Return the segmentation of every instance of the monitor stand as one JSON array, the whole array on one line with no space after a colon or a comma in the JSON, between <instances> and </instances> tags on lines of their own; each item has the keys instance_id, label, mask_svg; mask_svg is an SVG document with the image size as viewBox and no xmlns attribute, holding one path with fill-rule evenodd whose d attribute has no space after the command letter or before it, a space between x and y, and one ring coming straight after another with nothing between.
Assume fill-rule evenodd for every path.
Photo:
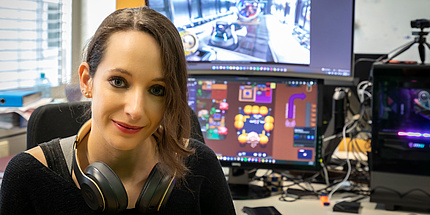
<instances>
[{"instance_id":1,"label":"monitor stand","mask_svg":"<svg viewBox=\"0 0 430 215\"><path fill-rule=\"evenodd\" d=\"M251 184L249 183L251 178L253 178L249 176L252 174L250 170L245 169L236 167L231 167L229 170L228 182L232 196L233 200L254 199L258 199L268 197L271 193L269 189L265 187L257 185Z\"/></svg>"}]
</instances>

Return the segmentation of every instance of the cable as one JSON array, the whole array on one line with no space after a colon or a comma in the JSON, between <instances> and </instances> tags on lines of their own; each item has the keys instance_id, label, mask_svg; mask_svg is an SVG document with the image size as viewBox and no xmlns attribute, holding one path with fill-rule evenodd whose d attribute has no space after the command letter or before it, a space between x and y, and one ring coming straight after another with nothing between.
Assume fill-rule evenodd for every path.
<instances>
[{"instance_id":1,"label":"cable","mask_svg":"<svg viewBox=\"0 0 430 215\"><path fill-rule=\"evenodd\" d=\"M346 160L348 168L347 171L345 178L329 193L328 198L330 202L331 197L333 194L335 192L347 181L350 175L351 171L351 165L348 154L347 142L346 141L346 128L352 124L354 124L359 118L358 114L357 116L356 114L351 121L346 124L345 125L343 128L343 141L345 149L347 153Z\"/></svg>"},{"instance_id":2,"label":"cable","mask_svg":"<svg viewBox=\"0 0 430 215\"><path fill-rule=\"evenodd\" d=\"M364 166L368 166L368 163L364 161L361 157L360 153L362 154L366 154L361 148L358 143L357 138L354 138L353 142L351 143L356 146L354 148L358 150L354 152L356 152L359 159L357 159L360 163L361 164L366 165Z\"/></svg>"},{"instance_id":3,"label":"cable","mask_svg":"<svg viewBox=\"0 0 430 215\"><path fill-rule=\"evenodd\" d=\"M331 185L330 184L329 181L329 177L328 173L327 168L324 164L324 162L321 162L321 165L323 169L324 174L324 178L327 186Z\"/></svg>"},{"instance_id":4,"label":"cable","mask_svg":"<svg viewBox=\"0 0 430 215\"><path fill-rule=\"evenodd\" d=\"M329 141L338 137L338 134L335 134L328 137L324 138L323 137L323 142L325 142Z\"/></svg>"},{"instance_id":5,"label":"cable","mask_svg":"<svg viewBox=\"0 0 430 215\"><path fill-rule=\"evenodd\" d=\"M373 85L372 84L370 81L364 81L360 82L357 86L357 91L358 97L360 101L360 103L363 103L365 100L364 96L365 94L370 98L372 97L370 93L366 91L367 88Z\"/></svg>"},{"instance_id":6,"label":"cable","mask_svg":"<svg viewBox=\"0 0 430 215\"><path fill-rule=\"evenodd\" d=\"M377 60L376 59L368 58L359 58L361 59L357 59L354 63L354 65L361 62L376 62Z\"/></svg>"},{"instance_id":7,"label":"cable","mask_svg":"<svg viewBox=\"0 0 430 215\"><path fill-rule=\"evenodd\" d=\"M408 46L410 44L409 43L405 44L394 49L386 54L386 55L387 56L384 55L379 58L375 60L375 62L379 62L382 61L386 56L387 58L390 59L390 57L388 57L389 55L397 51L398 50L402 49Z\"/></svg>"}]
</instances>

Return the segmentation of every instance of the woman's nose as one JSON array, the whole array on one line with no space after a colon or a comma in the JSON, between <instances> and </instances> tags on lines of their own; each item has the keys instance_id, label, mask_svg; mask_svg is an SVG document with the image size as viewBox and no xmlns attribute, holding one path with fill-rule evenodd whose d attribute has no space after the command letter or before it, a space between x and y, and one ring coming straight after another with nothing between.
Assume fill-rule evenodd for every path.
<instances>
[{"instance_id":1,"label":"woman's nose","mask_svg":"<svg viewBox=\"0 0 430 215\"><path fill-rule=\"evenodd\" d=\"M130 94L124 99L126 99L125 104L126 102L125 109L125 113L133 120L138 120L143 116L144 112L144 97L143 93L135 92L130 92Z\"/></svg>"}]
</instances>

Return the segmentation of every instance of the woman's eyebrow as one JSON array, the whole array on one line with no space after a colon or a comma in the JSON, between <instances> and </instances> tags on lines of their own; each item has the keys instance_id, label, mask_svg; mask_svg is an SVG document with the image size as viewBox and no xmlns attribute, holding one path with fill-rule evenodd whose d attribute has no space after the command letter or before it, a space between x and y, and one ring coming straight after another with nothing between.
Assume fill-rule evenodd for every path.
<instances>
[{"instance_id":1,"label":"woman's eyebrow","mask_svg":"<svg viewBox=\"0 0 430 215\"><path fill-rule=\"evenodd\" d=\"M121 73L129 76L132 77L132 74L126 70L121 68L116 68L109 70L112 72L120 72Z\"/></svg>"},{"instance_id":2,"label":"woman's eyebrow","mask_svg":"<svg viewBox=\"0 0 430 215\"><path fill-rule=\"evenodd\" d=\"M155 78L151 81L156 81L165 82L165 78L163 77L158 77L160 78Z\"/></svg>"},{"instance_id":3,"label":"woman's eyebrow","mask_svg":"<svg viewBox=\"0 0 430 215\"><path fill-rule=\"evenodd\" d=\"M115 72L119 72L123 74L127 75L131 77L134 76L131 73L124 69L120 68L115 68L108 71ZM165 78L163 77L157 77L159 78L155 78L151 81L164 82L165 82Z\"/></svg>"}]
</instances>

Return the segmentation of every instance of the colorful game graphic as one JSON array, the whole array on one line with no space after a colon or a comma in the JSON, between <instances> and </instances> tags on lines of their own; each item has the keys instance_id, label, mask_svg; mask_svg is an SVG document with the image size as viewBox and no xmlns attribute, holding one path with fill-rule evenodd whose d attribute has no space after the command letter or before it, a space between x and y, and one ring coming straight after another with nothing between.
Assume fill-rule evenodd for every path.
<instances>
[{"instance_id":1,"label":"colorful game graphic","mask_svg":"<svg viewBox=\"0 0 430 215\"><path fill-rule=\"evenodd\" d=\"M295 99L299 99L304 100L306 97L307 96L303 93L299 94L294 94L290 96L289 101L286 105L286 111L287 115L285 123L286 128L287 127L294 127L296 126L295 117L295 108L294 101Z\"/></svg>"},{"instance_id":2,"label":"colorful game graphic","mask_svg":"<svg viewBox=\"0 0 430 215\"><path fill-rule=\"evenodd\" d=\"M270 133L274 127L274 118L270 114L271 109L269 109L265 106L252 105L247 105L243 108L239 108L239 114L236 115L234 125L237 130L238 140L241 146L246 146L248 143L253 149L259 145L264 148L269 141Z\"/></svg>"},{"instance_id":3,"label":"colorful game graphic","mask_svg":"<svg viewBox=\"0 0 430 215\"><path fill-rule=\"evenodd\" d=\"M202 132L205 138L210 139L220 140L224 139L228 132L226 125L225 118L229 105L226 101L227 91L227 84L222 84L214 83L210 81L199 81L197 90L196 97L199 98L197 115L202 126Z\"/></svg>"},{"instance_id":4,"label":"colorful game graphic","mask_svg":"<svg viewBox=\"0 0 430 215\"><path fill-rule=\"evenodd\" d=\"M312 159L313 155L313 151L308 149L298 149L297 155L298 153L298 159Z\"/></svg>"},{"instance_id":5,"label":"colorful game graphic","mask_svg":"<svg viewBox=\"0 0 430 215\"><path fill-rule=\"evenodd\" d=\"M236 6L238 10L238 16L241 20L249 22L257 18L261 10L261 6L258 0L239 0L238 2L237 0Z\"/></svg>"},{"instance_id":6,"label":"colorful game graphic","mask_svg":"<svg viewBox=\"0 0 430 215\"><path fill-rule=\"evenodd\" d=\"M272 103L272 98L273 90L276 86L271 83L265 83L267 84L246 85L244 85L240 86L239 91L239 101L244 102L265 103Z\"/></svg>"},{"instance_id":7,"label":"colorful game graphic","mask_svg":"<svg viewBox=\"0 0 430 215\"><path fill-rule=\"evenodd\" d=\"M270 114L271 109L266 106L251 105L247 105L243 107L239 107L239 113L235 117L234 125L237 130L238 140L241 146L245 146L248 144L253 148L258 146L265 147L269 140L270 133L273 129L274 118ZM257 84L241 85L239 88L239 94L238 99L240 102L265 103L272 103L273 90L276 86L271 83L267 83L265 84Z\"/></svg>"},{"instance_id":8,"label":"colorful game graphic","mask_svg":"<svg viewBox=\"0 0 430 215\"><path fill-rule=\"evenodd\" d=\"M184 30L183 30L179 32L181 37L184 49L185 55L188 56L196 52L198 48L199 44L199 41L196 34L192 32Z\"/></svg>"},{"instance_id":9,"label":"colorful game graphic","mask_svg":"<svg viewBox=\"0 0 430 215\"><path fill-rule=\"evenodd\" d=\"M302 100L306 99L306 95L305 93L301 93L299 94L292 94L289 98L288 102L286 105L286 115L285 126L288 127L292 127L292 128L296 126L296 117L295 106L294 102L299 99ZM310 122L307 126L311 127L315 127L316 125L316 113L317 109L315 104L307 103L306 104L306 108L310 111L305 114L309 115L307 118L309 118ZM310 107L307 106L311 105L310 106Z\"/></svg>"}]
</instances>

